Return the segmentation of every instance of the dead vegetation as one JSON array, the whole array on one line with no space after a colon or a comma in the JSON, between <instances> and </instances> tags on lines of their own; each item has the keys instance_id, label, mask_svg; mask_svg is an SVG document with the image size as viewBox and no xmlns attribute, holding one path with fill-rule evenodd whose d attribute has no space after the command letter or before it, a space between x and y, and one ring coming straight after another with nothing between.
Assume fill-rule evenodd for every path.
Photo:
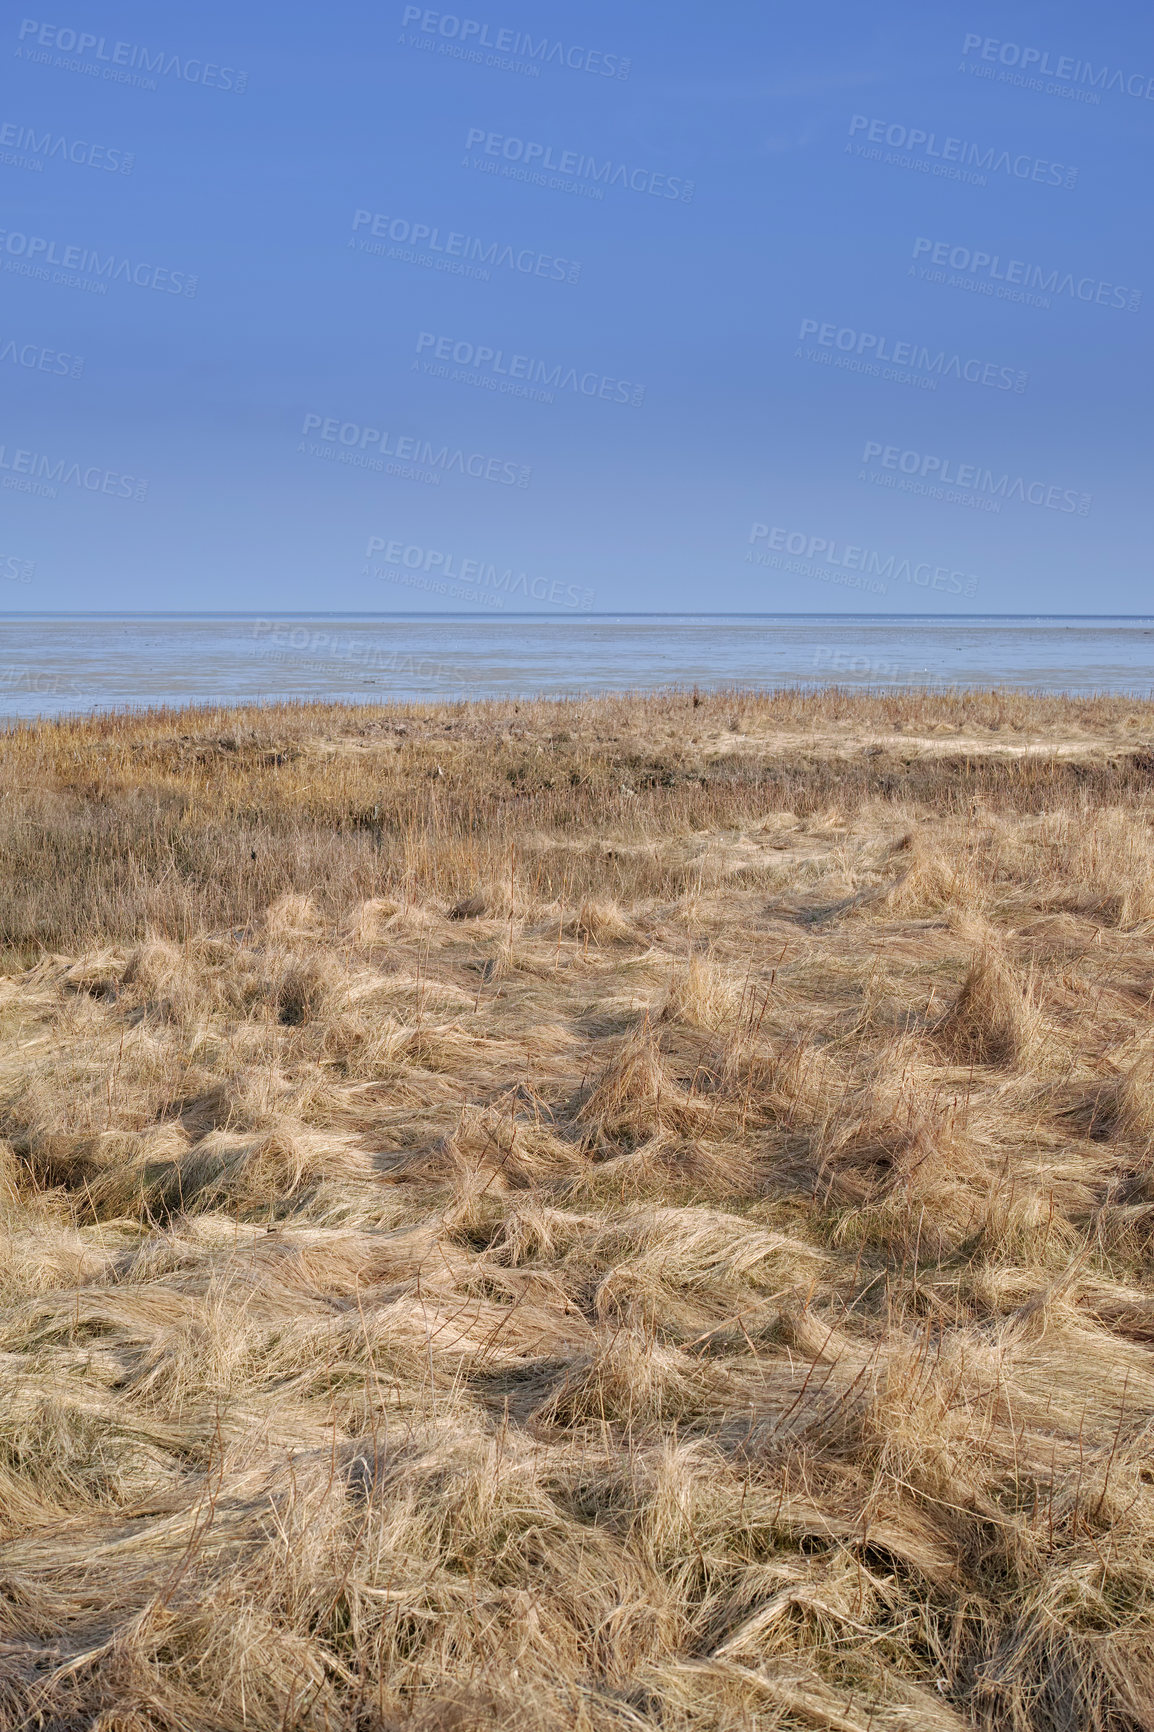
<instances>
[{"instance_id":1,"label":"dead vegetation","mask_svg":"<svg viewBox=\"0 0 1154 1732\"><path fill-rule=\"evenodd\" d=\"M68 1732L413 1731L762 1732L774 1729L1150 1732L1154 1725L1154 749L1154 706L997 693L860 697L831 692L385 710L315 708L103 718L10 733L0 767L0 1726Z\"/></svg>"}]
</instances>

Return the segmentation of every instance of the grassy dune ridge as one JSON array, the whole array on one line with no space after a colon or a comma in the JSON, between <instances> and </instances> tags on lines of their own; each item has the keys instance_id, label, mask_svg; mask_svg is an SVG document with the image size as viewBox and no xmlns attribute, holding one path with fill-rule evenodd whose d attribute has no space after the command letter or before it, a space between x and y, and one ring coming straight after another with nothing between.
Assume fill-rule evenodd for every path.
<instances>
[{"instance_id":1,"label":"grassy dune ridge","mask_svg":"<svg viewBox=\"0 0 1154 1732\"><path fill-rule=\"evenodd\" d=\"M996 692L863 694L830 691L395 707L292 706L67 720L5 735L0 765L0 1726L123 1732L309 1728L705 1732L791 1728L1138 1732L1154 1722L1154 704Z\"/></svg>"}]
</instances>

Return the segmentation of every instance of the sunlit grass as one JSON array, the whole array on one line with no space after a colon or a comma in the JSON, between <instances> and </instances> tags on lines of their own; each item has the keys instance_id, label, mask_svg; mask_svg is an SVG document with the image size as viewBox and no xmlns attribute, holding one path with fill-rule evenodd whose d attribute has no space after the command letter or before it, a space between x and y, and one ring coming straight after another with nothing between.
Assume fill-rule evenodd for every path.
<instances>
[{"instance_id":1,"label":"sunlit grass","mask_svg":"<svg viewBox=\"0 0 1154 1732\"><path fill-rule=\"evenodd\" d=\"M1139 1732L1154 1700L1154 1027L1154 705L1004 693L856 695L834 692L384 709L313 706L64 721L5 736L0 777L0 1725L132 1731L219 1728L613 1729L950 1728Z\"/></svg>"}]
</instances>

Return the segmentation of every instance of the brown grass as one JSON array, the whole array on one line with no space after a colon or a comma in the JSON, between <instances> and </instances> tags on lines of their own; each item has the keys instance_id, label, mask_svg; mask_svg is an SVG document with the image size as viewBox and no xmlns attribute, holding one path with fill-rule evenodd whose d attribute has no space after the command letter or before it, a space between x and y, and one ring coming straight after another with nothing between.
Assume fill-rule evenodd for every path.
<instances>
[{"instance_id":1,"label":"brown grass","mask_svg":"<svg viewBox=\"0 0 1154 1732\"><path fill-rule=\"evenodd\" d=\"M0 790L0 1727L102 1732L400 1732L716 1732L806 1728L1133 1732L1154 1729L1154 1077L1149 1022L1154 995L1154 706L995 692L858 696L835 691L415 708L162 713L51 724L5 736Z\"/></svg>"},{"instance_id":2,"label":"brown grass","mask_svg":"<svg viewBox=\"0 0 1154 1732\"><path fill-rule=\"evenodd\" d=\"M938 1038L945 1052L958 1063L1024 1068L1038 1043L1040 1018L1032 981L1023 978L1006 954L1001 939L993 931L981 932L979 942L956 999L938 1026Z\"/></svg>"}]
</instances>

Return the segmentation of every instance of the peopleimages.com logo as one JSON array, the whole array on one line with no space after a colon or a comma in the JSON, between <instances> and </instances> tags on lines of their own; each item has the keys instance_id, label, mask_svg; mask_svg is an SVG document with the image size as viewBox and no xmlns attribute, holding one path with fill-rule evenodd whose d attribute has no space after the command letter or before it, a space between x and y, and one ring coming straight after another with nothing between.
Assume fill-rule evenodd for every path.
<instances>
[{"instance_id":1,"label":"peopleimages.com logo","mask_svg":"<svg viewBox=\"0 0 1154 1732\"><path fill-rule=\"evenodd\" d=\"M867 439L860 459L867 469L876 464L904 480L930 483L933 488L955 489L1000 501L1012 501L1087 517L1092 506L1092 495L1078 490L1026 479L1023 475L999 474L990 467L916 451ZM909 487L910 491L925 491L918 487ZM876 473L869 479L880 479Z\"/></svg>"},{"instance_id":2,"label":"peopleimages.com logo","mask_svg":"<svg viewBox=\"0 0 1154 1732\"><path fill-rule=\"evenodd\" d=\"M892 369L910 369L912 374L925 376L935 383L938 378L952 378L993 389L1024 393L1029 375L1020 370L943 349L934 351L926 344L904 339L895 340L884 334L864 331L807 318L802 320L799 339L814 338L821 347L831 352L828 357L831 364L852 364L853 369L883 377L882 363L889 363Z\"/></svg>"},{"instance_id":3,"label":"peopleimages.com logo","mask_svg":"<svg viewBox=\"0 0 1154 1732\"><path fill-rule=\"evenodd\" d=\"M546 36L535 38L528 33L509 28L493 27L485 22L442 13L415 5L406 5L402 15L402 28L411 27L428 37L438 39L444 52L451 44L467 51L461 57L484 61L483 49L497 56L509 56L521 64L511 69L528 70L538 76L540 65L557 65L576 71L624 80L629 76L631 61L617 55L566 43Z\"/></svg>"},{"instance_id":4,"label":"peopleimages.com logo","mask_svg":"<svg viewBox=\"0 0 1154 1732\"><path fill-rule=\"evenodd\" d=\"M21 159L13 165L41 169L45 161L59 160L108 172L128 174L133 171L135 156L117 148L75 139L20 123L5 121L0 124L0 146L4 151L21 153ZM5 155L1 160L10 161Z\"/></svg>"},{"instance_id":5,"label":"peopleimages.com logo","mask_svg":"<svg viewBox=\"0 0 1154 1732\"><path fill-rule=\"evenodd\" d=\"M267 639L267 653L261 659L269 662L321 669L350 668L362 678L363 683L377 683L376 679L364 679L368 671L406 674L412 677L447 680L462 688L468 684L469 675L459 668L375 643L361 633L317 630L262 618L253 622L252 637L257 643Z\"/></svg>"},{"instance_id":6,"label":"peopleimages.com logo","mask_svg":"<svg viewBox=\"0 0 1154 1732\"><path fill-rule=\"evenodd\" d=\"M500 593L502 597L520 596L575 610L590 610L596 597L593 590L529 575L482 559L462 558L452 553L374 536L368 540L365 556L368 560L381 555L387 565L432 576L447 583L467 584ZM390 574L377 570L375 576L387 578Z\"/></svg>"},{"instance_id":7,"label":"peopleimages.com logo","mask_svg":"<svg viewBox=\"0 0 1154 1732\"><path fill-rule=\"evenodd\" d=\"M1066 295L1075 301L1133 312L1138 312L1142 299L1142 291L1091 277L1010 258L1003 260L1000 254L920 236L913 243L913 260L925 259L931 265L989 281L991 294L998 293L1000 298L1023 299L1039 295ZM994 284L1006 284L1007 290L1020 289L1020 294L996 292Z\"/></svg>"},{"instance_id":8,"label":"peopleimages.com logo","mask_svg":"<svg viewBox=\"0 0 1154 1732\"><path fill-rule=\"evenodd\" d=\"M194 298L197 291L198 277L113 253L101 254L94 249L77 244L60 243L51 239L0 229L0 249L6 255L4 269L50 281L91 283L98 292L105 293L109 282L120 281L146 289Z\"/></svg>"},{"instance_id":9,"label":"peopleimages.com logo","mask_svg":"<svg viewBox=\"0 0 1154 1732\"><path fill-rule=\"evenodd\" d=\"M242 92L246 86L248 73L195 58L185 58L173 52L124 41L109 42L106 37L25 18L19 26L16 56L40 64L52 64L61 68L156 90L153 74L224 91Z\"/></svg>"},{"instance_id":10,"label":"peopleimages.com logo","mask_svg":"<svg viewBox=\"0 0 1154 1732\"><path fill-rule=\"evenodd\" d=\"M82 701L87 694L76 680L66 678L58 670L41 668L22 663L0 668L0 689L40 696L50 695L71 697ZM22 577L16 580L22 582L31 581L31 577Z\"/></svg>"},{"instance_id":11,"label":"peopleimages.com logo","mask_svg":"<svg viewBox=\"0 0 1154 1732\"><path fill-rule=\"evenodd\" d=\"M916 561L893 554L881 554L868 548L761 523L752 524L745 561L885 595L889 582L901 581L935 591L972 597L977 592L978 578L945 566ZM765 548L754 545L764 541Z\"/></svg>"},{"instance_id":12,"label":"peopleimages.com logo","mask_svg":"<svg viewBox=\"0 0 1154 1732\"><path fill-rule=\"evenodd\" d=\"M491 271L506 269L517 274L573 284L579 282L581 264L534 249L479 238L425 223L361 209L354 211L352 230L357 239L348 243L376 256L395 257L407 262L424 263L452 274L464 274L489 280Z\"/></svg>"},{"instance_id":13,"label":"peopleimages.com logo","mask_svg":"<svg viewBox=\"0 0 1154 1732\"><path fill-rule=\"evenodd\" d=\"M850 651L830 646L819 646L814 649L813 666L826 668L857 678L882 683L914 685L921 687L945 683L944 676L933 672L923 666L883 659L877 656L853 655Z\"/></svg>"},{"instance_id":14,"label":"peopleimages.com logo","mask_svg":"<svg viewBox=\"0 0 1154 1732\"><path fill-rule=\"evenodd\" d=\"M149 482L95 465L87 465L21 448L12 448L0 443L0 467L3 488L55 499L58 486L73 486L82 491L94 492L141 502L147 497Z\"/></svg>"},{"instance_id":15,"label":"peopleimages.com logo","mask_svg":"<svg viewBox=\"0 0 1154 1732\"><path fill-rule=\"evenodd\" d=\"M487 156L538 174L550 172L579 183L588 182L591 191L599 187L614 186L641 194L684 202L692 202L695 183L637 166L633 166L607 158L602 161L578 151L556 149L551 145L474 127L467 132L465 152L480 146L480 164ZM472 159L466 156L466 165L472 166Z\"/></svg>"},{"instance_id":16,"label":"peopleimages.com logo","mask_svg":"<svg viewBox=\"0 0 1154 1732\"><path fill-rule=\"evenodd\" d=\"M993 146L982 146L958 137L944 136L919 128L854 114L849 125L849 138L858 142L847 144L845 150L877 160L920 169L950 178L964 178L984 185L986 174L1004 174L1011 178L1070 189L1076 185L1079 169L1024 153L1015 153ZM904 152L902 157L883 156L879 147L884 145L891 151Z\"/></svg>"},{"instance_id":17,"label":"peopleimages.com logo","mask_svg":"<svg viewBox=\"0 0 1154 1732\"><path fill-rule=\"evenodd\" d=\"M0 553L0 580L22 583L29 583L33 581L36 569L35 561L24 559L18 556Z\"/></svg>"},{"instance_id":18,"label":"peopleimages.com logo","mask_svg":"<svg viewBox=\"0 0 1154 1732\"><path fill-rule=\"evenodd\" d=\"M52 375L77 378L84 372L84 359L34 343L21 342L12 338L0 340L0 363L5 362L34 371L43 371Z\"/></svg>"},{"instance_id":19,"label":"peopleimages.com logo","mask_svg":"<svg viewBox=\"0 0 1154 1732\"><path fill-rule=\"evenodd\" d=\"M970 33L964 37L962 71L984 71L983 62L992 68L1013 69L1017 76L1009 80L1037 89L1046 88L1042 81L1048 77L1074 88L1081 87L1091 100L1100 100L1100 92L1111 91L1138 99L1154 100L1154 76L1142 73L1127 72L1104 63L1097 67L1076 57L1052 55L1048 50Z\"/></svg>"},{"instance_id":20,"label":"peopleimages.com logo","mask_svg":"<svg viewBox=\"0 0 1154 1732\"><path fill-rule=\"evenodd\" d=\"M578 395L639 407L645 396L645 386L558 363L551 364L528 356L428 332L420 332L416 344L417 355L429 354L430 361L414 361L413 366L427 373L505 393L548 402L554 401L553 391L571 391ZM453 363L454 371L446 365L436 366L431 363Z\"/></svg>"},{"instance_id":21,"label":"peopleimages.com logo","mask_svg":"<svg viewBox=\"0 0 1154 1732\"><path fill-rule=\"evenodd\" d=\"M351 466L389 473L401 473L406 465L421 471L419 478L455 472L504 486L528 487L532 468L506 459L444 445L413 435L398 435L379 427L308 413L304 416L302 434L315 433L322 444L298 445L298 453L324 457Z\"/></svg>"}]
</instances>

